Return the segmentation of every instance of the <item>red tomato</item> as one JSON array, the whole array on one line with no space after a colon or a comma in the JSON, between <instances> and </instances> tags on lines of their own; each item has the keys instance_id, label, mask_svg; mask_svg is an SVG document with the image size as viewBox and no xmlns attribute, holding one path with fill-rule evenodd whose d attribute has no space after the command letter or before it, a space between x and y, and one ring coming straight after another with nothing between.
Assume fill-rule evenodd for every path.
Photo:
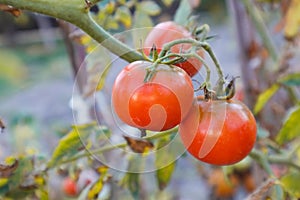
<instances>
[{"instance_id":1,"label":"red tomato","mask_svg":"<svg viewBox=\"0 0 300 200\"><path fill-rule=\"evenodd\" d=\"M180 123L187 114L192 105L194 94L191 78L181 69L175 66L171 67L160 63L157 67L157 71L151 80L145 83L144 80L146 73L146 68L152 65L152 62L142 61L135 61L124 68L117 77L114 84L112 92L112 103L115 112L121 120L131 126L154 131L163 131L174 127Z\"/></svg>"},{"instance_id":2,"label":"red tomato","mask_svg":"<svg viewBox=\"0 0 300 200\"><path fill-rule=\"evenodd\" d=\"M66 195L71 196L76 196L78 194L77 185L75 181L68 177L69 178L64 179L63 184L63 190Z\"/></svg>"},{"instance_id":3,"label":"red tomato","mask_svg":"<svg viewBox=\"0 0 300 200\"><path fill-rule=\"evenodd\" d=\"M192 36L191 34L188 30L172 21L166 21L168 22L163 22L158 24L150 31L145 40L144 45L144 51L146 55L150 55L149 54L154 43L157 49L159 53L160 52L164 44L170 42L174 40L186 38L191 38L192 40ZM193 58L190 58L186 61L181 63L175 64L179 67L185 70L190 76L194 76L200 69L203 63L196 58L192 57ZM171 50L174 53L180 53L180 52L184 53L191 48L191 44L179 44L172 47ZM203 57L204 54L202 49L197 51L198 55L202 57Z\"/></svg>"},{"instance_id":4,"label":"red tomato","mask_svg":"<svg viewBox=\"0 0 300 200\"><path fill-rule=\"evenodd\" d=\"M196 158L204 162L216 165L230 165L238 162L248 155L254 145L256 138L256 121L250 110L242 102L235 100L221 101L215 100L217 101L201 101L193 104L194 107L188 115L180 125L179 130L182 141L187 150Z\"/></svg>"}]
</instances>

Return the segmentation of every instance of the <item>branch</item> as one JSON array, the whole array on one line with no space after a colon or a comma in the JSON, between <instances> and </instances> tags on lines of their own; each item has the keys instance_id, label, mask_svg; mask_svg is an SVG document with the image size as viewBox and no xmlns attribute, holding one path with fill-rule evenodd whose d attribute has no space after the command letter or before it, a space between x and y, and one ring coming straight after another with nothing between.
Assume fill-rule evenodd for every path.
<instances>
[{"instance_id":1,"label":"branch","mask_svg":"<svg viewBox=\"0 0 300 200\"><path fill-rule=\"evenodd\" d=\"M56 163L56 166L72 162L85 157L91 157L91 155L97 154L101 154L105 152L110 151L115 149L124 148L128 146L127 142L121 142L123 143L113 144L107 145L97 149L91 151L87 151L83 153L67 159L62 161L58 163ZM148 140L152 140L165 137L165 136L177 133L178 129L178 127L176 127L169 130L161 132L159 132L153 135L145 137L142 139Z\"/></svg>"},{"instance_id":2,"label":"branch","mask_svg":"<svg viewBox=\"0 0 300 200\"><path fill-rule=\"evenodd\" d=\"M113 53L119 56L123 59L129 62L132 62L136 60L144 60L142 55L129 47L115 38L95 22L90 15L88 8L87 2L83 0L0 0L0 4L10 5L17 9L26 10L50 16L61 19L75 25L81 29L89 35L99 43L105 47Z\"/></svg>"},{"instance_id":3,"label":"branch","mask_svg":"<svg viewBox=\"0 0 300 200\"><path fill-rule=\"evenodd\" d=\"M259 34L265 46L268 50L273 60L273 61L277 62L279 57L275 47L273 43L270 38L269 34L265 25L262 17L259 11L252 1L248 0L244 0L242 1L250 16L253 22L255 27Z\"/></svg>"}]
</instances>

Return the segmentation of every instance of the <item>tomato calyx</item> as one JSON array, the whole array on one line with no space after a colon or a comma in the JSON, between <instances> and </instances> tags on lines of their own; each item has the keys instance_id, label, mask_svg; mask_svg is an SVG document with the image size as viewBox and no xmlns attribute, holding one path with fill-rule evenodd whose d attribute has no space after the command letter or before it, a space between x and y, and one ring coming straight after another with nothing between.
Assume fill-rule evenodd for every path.
<instances>
[{"instance_id":1,"label":"tomato calyx","mask_svg":"<svg viewBox=\"0 0 300 200\"><path fill-rule=\"evenodd\" d=\"M213 100L229 100L234 97L236 91L235 86L235 80L240 77L238 76L234 77L231 77L230 80L222 84L220 84L220 81L218 81L214 90L213 90L209 88L209 84L206 82L203 83L199 88L199 90L203 90L204 96L198 96L197 99L200 100L206 100L204 101ZM226 80L228 79L228 75L225 79Z\"/></svg>"},{"instance_id":2,"label":"tomato calyx","mask_svg":"<svg viewBox=\"0 0 300 200\"><path fill-rule=\"evenodd\" d=\"M175 64L183 62L187 60L188 59L179 54L171 53L166 53L166 55L164 55L158 54L158 52L155 45L153 45L150 51L149 57L148 57L145 55L143 56L148 58L145 60L150 60L153 64L146 68L147 71L145 76L144 81L145 83L150 81L157 71L157 67L159 64L163 64L167 65L171 68L173 68Z\"/></svg>"}]
</instances>

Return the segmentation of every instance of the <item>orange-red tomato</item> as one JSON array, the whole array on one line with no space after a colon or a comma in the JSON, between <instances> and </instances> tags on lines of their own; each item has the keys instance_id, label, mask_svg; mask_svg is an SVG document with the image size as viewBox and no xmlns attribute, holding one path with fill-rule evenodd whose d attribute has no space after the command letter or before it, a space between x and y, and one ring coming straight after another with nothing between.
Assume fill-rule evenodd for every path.
<instances>
[{"instance_id":1,"label":"orange-red tomato","mask_svg":"<svg viewBox=\"0 0 300 200\"><path fill-rule=\"evenodd\" d=\"M256 122L254 117L250 110L242 102L235 100L221 101L215 100L210 101L201 101L193 104L194 107L182 123L180 124L179 129L180 135L183 143L189 152L196 158L204 162L216 165L230 165L238 162L248 155L254 145L256 138Z\"/></svg>"},{"instance_id":2,"label":"orange-red tomato","mask_svg":"<svg viewBox=\"0 0 300 200\"><path fill-rule=\"evenodd\" d=\"M144 51L146 55L149 55L151 49L154 43L159 53L160 52L164 44L165 44L174 40L188 38L193 38L191 34L188 30L172 21L168 21L157 24L151 31L150 31L145 40L144 45ZM176 64L179 67L185 70L190 76L194 76L200 69L202 65L201 61L194 57L190 57L187 61ZM185 53L191 48L191 44L179 44L172 47L171 50L174 53ZM203 57L204 53L202 49L201 49L196 52L199 56Z\"/></svg>"},{"instance_id":3,"label":"orange-red tomato","mask_svg":"<svg viewBox=\"0 0 300 200\"><path fill-rule=\"evenodd\" d=\"M77 185L75 181L68 177L65 180L64 178L63 185L63 190L66 195L71 196L76 196L78 194Z\"/></svg>"},{"instance_id":4,"label":"orange-red tomato","mask_svg":"<svg viewBox=\"0 0 300 200\"><path fill-rule=\"evenodd\" d=\"M112 92L112 104L115 112L122 121L133 127L155 131L163 131L174 127L180 123L187 114L191 108L194 96L193 86L190 77L181 69L175 66L171 66L160 64L157 66L155 75L148 82L144 82L147 70L152 64L151 62L143 61L135 61L127 66L120 72L115 81Z\"/></svg>"}]
</instances>

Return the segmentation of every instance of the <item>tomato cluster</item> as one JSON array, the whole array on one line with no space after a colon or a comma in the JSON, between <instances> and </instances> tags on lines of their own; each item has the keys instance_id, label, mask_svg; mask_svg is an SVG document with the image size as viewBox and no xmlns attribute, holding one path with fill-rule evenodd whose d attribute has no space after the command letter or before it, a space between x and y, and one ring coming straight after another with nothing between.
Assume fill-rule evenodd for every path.
<instances>
[{"instance_id":1,"label":"tomato cluster","mask_svg":"<svg viewBox=\"0 0 300 200\"><path fill-rule=\"evenodd\" d=\"M179 131L182 142L189 153L199 160L208 163L216 165L228 165L233 164L241 160L248 155L254 145L256 138L256 122L250 110L242 102L228 98L206 98L202 100L195 98L191 77L197 73L201 66L201 61L195 58L191 59L190 58L176 65L164 64L163 62L149 61L135 61L126 66L118 75L115 81L112 92L112 103L114 111L119 119L129 125L143 130L160 131L167 130L179 125ZM158 51L162 49L164 44L173 40L184 38L192 38L191 34L184 28L172 22L164 22L156 26L149 34L145 42L145 47L155 45ZM181 53L191 48L190 44L176 45L170 49L172 52ZM149 48L144 48L144 52L151 54ZM203 57L203 51L197 51Z\"/></svg>"}]
</instances>

